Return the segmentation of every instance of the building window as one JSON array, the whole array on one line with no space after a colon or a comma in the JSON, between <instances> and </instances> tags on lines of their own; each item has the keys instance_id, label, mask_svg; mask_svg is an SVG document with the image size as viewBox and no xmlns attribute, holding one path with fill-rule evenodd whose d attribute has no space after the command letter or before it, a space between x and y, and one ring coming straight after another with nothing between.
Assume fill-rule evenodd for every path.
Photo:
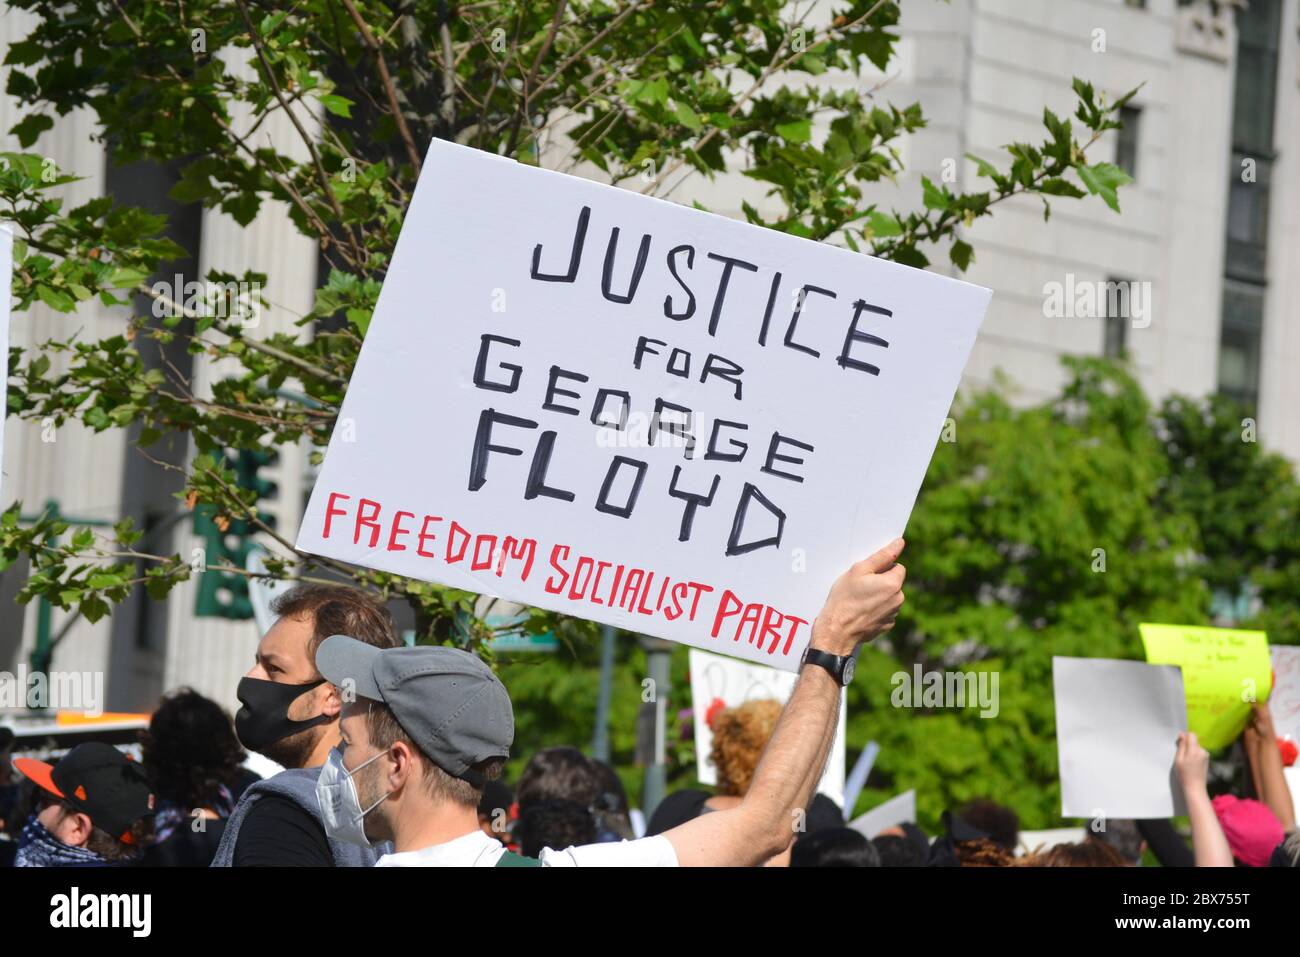
<instances>
[{"instance_id":1,"label":"building window","mask_svg":"<svg viewBox=\"0 0 1300 957\"><path fill-rule=\"evenodd\" d=\"M1271 183L1272 159L1266 156L1252 156L1239 151L1234 151L1230 176L1227 218L1226 275L1232 278L1253 281L1261 284L1265 281L1269 202Z\"/></svg>"},{"instance_id":2,"label":"building window","mask_svg":"<svg viewBox=\"0 0 1300 957\"><path fill-rule=\"evenodd\" d=\"M1218 377L1220 392L1240 402L1248 409L1254 409L1259 391L1259 354L1262 334L1265 288L1258 284L1227 279L1225 283Z\"/></svg>"},{"instance_id":3,"label":"building window","mask_svg":"<svg viewBox=\"0 0 1300 957\"><path fill-rule=\"evenodd\" d=\"M1280 0L1254 0L1237 14L1238 37L1233 115L1233 165L1230 171L1220 346L1217 384L1221 393L1242 403L1253 414L1258 400L1267 274L1267 246L1271 173L1276 156L1274 149L1278 48L1282 6Z\"/></svg>"},{"instance_id":4,"label":"building window","mask_svg":"<svg viewBox=\"0 0 1300 957\"><path fill-rule=\"evenodd\" d=\"M1103 356L1115 359L1121 358L1127 346L1127 331L1131 314L1130 302L1131 280L1110 278L1106 281L1106 293L1104 303L1104 321Z\"/></svg>"},{"instance_id":5,"label":"building window","mask_svg":"<svg viewBox=\"0 0 1300 957\"><path fill-rule=\"evenodd\" d=\"M1116 151L1116 165L1136 180L1139 147L1141 108L1132 106L1123 106L1120 111L1122 126L1119 130Z\"/></svg>"}]
</instances>

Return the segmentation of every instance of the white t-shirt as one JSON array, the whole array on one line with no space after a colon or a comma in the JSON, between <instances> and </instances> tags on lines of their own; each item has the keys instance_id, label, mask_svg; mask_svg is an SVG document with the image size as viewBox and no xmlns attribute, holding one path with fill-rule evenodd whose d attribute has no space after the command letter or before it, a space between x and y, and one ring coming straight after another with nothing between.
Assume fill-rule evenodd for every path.
<instances>
[{"instance_id":1,"label":"white t-shirt","mask_svg":"<svg viewBox=\"0 0 1300 957\"><path fill-rule=\"evenodd\" d=\"M559 867L587 866L598 867L675 867L679 864L671 841L660 835L635 840L574 846L561 850L544 849L538 858L542 866ZM386 854L377 861L375 867L494 867L507 848L499 841L478 829L451 841L412 851Z\"/></svg>"}]
</instances>

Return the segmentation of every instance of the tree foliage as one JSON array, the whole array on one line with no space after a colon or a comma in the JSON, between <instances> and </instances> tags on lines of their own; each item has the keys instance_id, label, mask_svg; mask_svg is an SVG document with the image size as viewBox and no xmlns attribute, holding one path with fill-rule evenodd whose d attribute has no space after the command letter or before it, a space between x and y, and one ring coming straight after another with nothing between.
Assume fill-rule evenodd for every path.
<instances>
[{"instance_id":1,"label":"tree foliage","mask_svg":"<svg viewBox=\"0 0 1300 957\"><path fill-rule=\"evenodd\" d=\"M695 4L594 0L572 2L305 0L290 6L258 0L7 0L37 18L33 31L7 50L7 91L28 109L12 131L25 149L73 109L91 111L114 163L146 161L180 168L173 199L224 212L246 225L271 201L283 204L297 229L317 242L326 266L313 307L293 333L262 334L208 303L183 302L146 280L183 252L164 236L161 217L102 197L68 210L60 195L72 176L34 153L9 154L0 165L0 198L18 229L13 292L21 311L37 301L66 314L90 299L134 308L126 333L93 342L69 332L10 358L9 413L58 426L73 419L98 432L139 423L141 449L181 436L194 444L180 497L190 507L209 507L217 525L244 522L273 544L273 576L342 575L415 606L421 640L447 640L473 595L301 555L269 526L253 492L240 486L226 452L307 442L318 459L331 434L428 142L442 137L526 162L582 172L650 194L671 197L688 174L709 177L736 166L770 189L772 213L744 206L751 222L921 267L937 249L964 271L975 256L964 231L1008 197L1032 192L1044 200L1098 195L1113 208L1124 174L1107 163L1090 163L1085 152L1116 120L1126 96L1109 103L1081 80L1073 121L1045 111L1042 142L1008 144L1003 164L971 156L984 188L962 193L924 179L924 207L903 213L864 202L863 187L902 173L897 143L925 124L919 105L891 106L880 89L834 89L815 80L831 70L862 78L869 64L883 71L895 52L898 4L884 0L843 1L818 25L780 0L716 0ZM39 596L94 620L142 584L157 598L198 571L180 556L143 552L129 523L109 534L69 529L52 517L24 525L15 506L0 529L0 562L31 561L21 600ZM197 395L184 377L147 360L148 350L178 344L209 361L230 360L238 370ZM273 300L277 277L252 273L209 280L260 282ZM265 128L276 117L295 134L273 143Z\"/></svg>"}]
</instances>

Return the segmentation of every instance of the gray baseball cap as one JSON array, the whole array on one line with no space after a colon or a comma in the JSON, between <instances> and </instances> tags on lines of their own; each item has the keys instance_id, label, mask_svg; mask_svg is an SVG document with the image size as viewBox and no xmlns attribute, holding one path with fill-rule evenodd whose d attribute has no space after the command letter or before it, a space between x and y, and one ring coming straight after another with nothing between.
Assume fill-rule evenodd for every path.
<instances>
[{"instance_id":1,"label":"gray baseball cap","mask_svg":"<svg viewBox=\"0 0 1300 957\"><path fill-rule=\"evenodd\" d=\"M506 689L489 667L474 654L446 646L423 646L382 649L344 635L332 635L319 645L315 659L317 669L331 684L355 691L356 696L386 703L403 730L429 759L450 775L481 785L480 777L469 770L475 763L494 757L507 758L514 734L513 709Z\"/></svg>"}]
</instances>

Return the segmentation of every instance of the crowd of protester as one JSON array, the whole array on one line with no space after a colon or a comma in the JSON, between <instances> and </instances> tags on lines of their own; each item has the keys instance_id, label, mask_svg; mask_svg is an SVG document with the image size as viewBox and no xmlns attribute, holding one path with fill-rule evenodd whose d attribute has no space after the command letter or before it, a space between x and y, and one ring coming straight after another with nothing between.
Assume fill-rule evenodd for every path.
<instances>
[{"instance_id":1,"label":"crowd of protester","mask_svg":"<svg viewBox=\"0 0 1300 957\"><path fill-rule=\"evenodd\" d=\"M1119 867L1154 859L1164 866L1299 866L1300 841L1269 709L1259 704L1241 740L1252 797L1208 793L1209 756L1190 732L1179 739L1174 766L1191 827L1188 839L1167 820L1095 820L1082 841L1024 848L1016 812L989 799L968 802L944 814L937 835L905 822L870 837L847 825L841 807L813 790L829 748L840 687L824 669L799 682L789 703L755 700L711 716L716 788L674 790L646 820L632 807L615 769L571 747L549 747L530 756L512 788L499 778L513 739L513 713L505 687L476 656L452 648L402 647L383 604L343 586L303 585L280 597L278 622L260 642L255 665L238 688L241 707L233 720L221 705L185 688L165 696L141 737L139 762L106 743L80 743L53 765L12 755L13 733L0 731L0 865L29 866L522 866L744 864L804 867ZM859 564L837 583L820 620L836 621L842 633L813 639L841 655L890 628L901 599L902 574L895 550ZM282 764L282 772L261 780L244 766L248 749Z\"/></svg>"}]
</instances>

